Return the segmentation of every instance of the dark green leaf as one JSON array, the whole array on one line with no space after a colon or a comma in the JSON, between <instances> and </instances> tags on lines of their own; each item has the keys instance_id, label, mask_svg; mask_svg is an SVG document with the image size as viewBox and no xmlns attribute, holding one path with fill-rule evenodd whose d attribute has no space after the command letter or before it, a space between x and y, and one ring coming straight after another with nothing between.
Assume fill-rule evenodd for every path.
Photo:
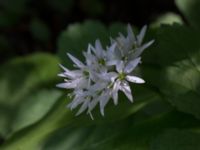
<instances>
[{"instance_id":1,"label":"dark green leaf","mask_svg":"<svg viewBox=\"0 0 200 150\"><path fill-rule=\"evenodd\" d=\"M199 30L200 30L200 18L199 20L200 12L200 1L198 0L176 0L176 4L180 10L185 16L186 18L193 27Z\"/></svg>"},{"instance_id":2,"label":"dark green leaf","mask_svg":"<svg viewBox=\"0 0 200 150\"><path fill-rule=\"evenodd\" d=\"M200 148L200 133L185 130L169 129L171 130L167 130L152 141L150 150L199 150Z\"/></svg>"}]
</instances>

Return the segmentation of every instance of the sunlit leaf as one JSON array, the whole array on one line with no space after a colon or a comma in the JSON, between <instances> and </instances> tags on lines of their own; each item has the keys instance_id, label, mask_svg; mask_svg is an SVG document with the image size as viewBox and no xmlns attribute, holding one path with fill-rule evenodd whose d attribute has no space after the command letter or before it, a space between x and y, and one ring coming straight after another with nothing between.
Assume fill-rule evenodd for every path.
<instances>
[{"instance_id":1,"label":"sunlit leaf","mask_svg":"<svg viewBox=\"0 0 200 150\"><path fill-rule=\"evenodd\" d=\"M58 59L50 54L45 54L41 53L25 57L17 58L1 66L0 75L0 113L0 134L5 136L10 133L11 128L13 121L17 118L15 118L19 110L28 98L29 94L33 95L37 88L42 87L47 87L52 86L52 83L55 83L56 78L56 74L57 74L59 70L58 63ZM26 108L31 107L30 105ZM37 100L34 101L37 102Z\"/></svg>"}]
</instances>

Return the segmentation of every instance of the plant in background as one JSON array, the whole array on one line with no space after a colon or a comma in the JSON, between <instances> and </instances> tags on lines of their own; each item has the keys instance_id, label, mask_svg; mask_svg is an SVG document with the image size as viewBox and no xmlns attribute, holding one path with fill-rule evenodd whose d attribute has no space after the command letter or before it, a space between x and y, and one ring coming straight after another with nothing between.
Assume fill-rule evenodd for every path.
<instances>
[{"instance_id":1,"label":"plant in background","mask_svg":"<svg viewBox=\"0 0 200 150\"><path fill-rule=\"evenodd\" d=\"M141 63L141 53L154 42L153 40L144 44L142 44L143 39L147 28L145 25L137 36L135 36L129 24L127 28L128 35L124 36L120 32L118 37L114 39L111 38L111 44L104 49L100 41L96 39L95 46L88 44L87 52L83 52L85 59L84 63L67 52L68 57L72 60L74 64L75 70L70 70L65 67L61 65L60 66L65 71L57 75L64 78L64 83L57 84L57 87L68 89L72 89L72 92L68 95L74 100L67 106L72 110L81 105L79 110L76 115L78 115L87 110L87 112L91 117L93 119L92 113L91 113L94 108L98 103L100 106L100 111L103 117L104 115L104 108L111 98L116 106L118 102L118 92L121 91L125 94L130 101L133 102L133 99L131 89L129 85L129 82L140 84L144 83L145 81L139 77L135 76L134 73L135 68Z\"/></svg>"}]
</instances>

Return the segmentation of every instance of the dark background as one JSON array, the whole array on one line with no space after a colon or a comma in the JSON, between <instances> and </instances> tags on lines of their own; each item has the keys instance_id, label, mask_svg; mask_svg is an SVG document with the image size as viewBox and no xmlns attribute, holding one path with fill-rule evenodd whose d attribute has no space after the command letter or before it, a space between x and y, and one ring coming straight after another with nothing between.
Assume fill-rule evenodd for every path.
<instances>
[{"instance_id":1,"label":"dark background","mask_svg":"<svg viewBox=\"0 0 200 150\"><path fill-rule=\"evenodd\" d=\"M16 56L26 55L33 52L38 51L45 51L55 53L57 48L56 43L58 37L62 30L63 30L70 24L76 22L83 22L84 20L93 19L103 22L106 26L113 22L117 22L130 23L136 26L140 27L153 21L161 14L168 12L174 12L180 14L174 3L174 0L167 0L163 1L157 0L129 0L131 1L121 0L51 0L0 0L0 63L4 63L6 60Z\"/></svg>"}]
</instances>

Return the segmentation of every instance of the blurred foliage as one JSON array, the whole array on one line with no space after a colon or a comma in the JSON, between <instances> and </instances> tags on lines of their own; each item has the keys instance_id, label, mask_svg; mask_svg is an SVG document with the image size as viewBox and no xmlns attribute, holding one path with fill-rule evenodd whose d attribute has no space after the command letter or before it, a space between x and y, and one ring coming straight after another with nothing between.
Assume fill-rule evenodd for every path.
<instances>
[{"instance_id":1,"label":"blurred foliage","mask_svg":"<svg viewBox=\"0 0 200 150\"><path fill-rule=\"evenodd\" d=\"M115 107L110 101L105 110L106 117L102 117L99 112L99 107L95 108L93 122L85 113L75 118L75 113L66 108L67 103L71 100L66 97L68 91L55 88L55 86L59 81L57 74L60 70L58 64L60 63L65 64L68 68L72 66L66 55L67 51L71 53L82 60L82 52L86 50L88 43L94 44L96 39L99 38L105 47L109 42L109 37L113 37L117 36L119 31L125 34L126 24L118 23L110 23L110 25L106 25L99 21L91 20L87 20L81 23L73 23L68 26L60 34L57 40L57 50L56 54L43 53L34 53L23 57L15 56L12 52L12 47L8 41L9 37L7 31L0 34L0 53L7 57L13 57L0 66L0 139L0 149L5 150L92 150L116 150L114 149L123 150L129 149L140 150L200 150L200 91L200 25L198 17L200 14L200 4L198 0L176 0L176 4L184 16L184 19L176 13L169 13L159 16L151 25L144 40L155 39L155 43L143 53L143 63L140 68L141 73L146 82L144 85L133 85L135 102L132 104L127 101L124 95L120 95L120 103ZM23 17L22 13L31 13L36 11L28 8L32 1L28 0L21 0L17 2L12 0L0 2L1 9L0 12L0 28L5 29L16 25ZM48 47L54 37L49 26L38 16L33 16L26 27L32 38L39 43L42 43ZM99 15L103 12L105 8L101 1L81 0L79 4L83 12L90 14L92 16ZM60 14L69 12L74 5L74 1L70 0L48 1L43 1L49 8ZM134 28L137 34L137 27Z\"/></svg>"},{"instance_id":2,"label":"blurred foliage","mask_svg":"<svg viewBox=\"0 0 200 150\"><path fill-rule=\"evenodd\" d=\"M162 24L173 24L175 22L181 24L183 24L183 20L182 20L181 16L180 16L177 14L170 12L167 13L162 15L157 18L156 21L151 24L152 29L154 26L155 28L160 26Z\"/></svg>"}]
</instances>

